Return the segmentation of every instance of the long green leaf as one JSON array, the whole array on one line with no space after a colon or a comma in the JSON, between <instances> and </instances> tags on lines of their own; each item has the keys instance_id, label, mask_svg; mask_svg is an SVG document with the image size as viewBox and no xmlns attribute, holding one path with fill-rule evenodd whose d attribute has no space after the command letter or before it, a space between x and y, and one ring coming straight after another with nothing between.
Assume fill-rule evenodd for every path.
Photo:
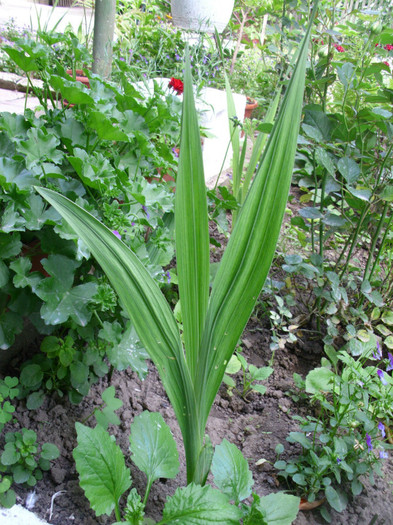
<instances>
[{"instance_id":1,"label":"long green leaf","mask_svg":"<svg viewBox=\"0 0 393 525\"><path fill-rule=\"evenodd\" d=\"M253 148L250 161L245 174L243 183L240 189L239 204L243 204L249 188L251 181L264 148L268 137L266 133L261 132L258 136ZM281 86L277 91L277 92L266 113L263 123L266 124L273 124L280 99L281 93Z\"/></svg>"},{"instance_id":2,"label":"long green leaf","mask_svg":"<svg viewBox=\"0 0 393 525\"><path fill-rule=\"evenodd\" d=\"M209 238L207 200L199 128L193 97L191 73L188 56L185 71L185 86L182 119L182 128L178 172L176 188L175 217L176 245L176 254L179 284L179 290L185 341L186 357L192 379L195 376L198 358L198 352L201 341L208 303L209 291Z\"/></svg>"},{"instance_id":3,"label":"long green leaf","mask_svg":"<svg viewBox=\"0 0 393 525\"><path fill-rule=\"evenodd\" d=\"M233 152L232 170L233 174L232 179L233 186L232 189L235 199L238 200L240 185L241 172L239 172L240 158L240 128L235 122L237 117L236 113L236 109L228 77L225 72L225 82L227 102L229 125L230 138Z\"/></svg>"},{"instance_id":4,"label":"long green leaf","mask_svg":"<svg viewBox=\"0 0 393 525\"><path fill-rule=\"evenodd\" d=\"M132 251L107 228L87 212L68 199L53 191L36 187L37 191L59 212L84 241L110 280L124 307L127 311L140 339L156 366L169 398L174 408L184 439L191 446L186 450L188 466L194 470L201 445L199 435L195 430L198 419L193 387L182 348L178 327L170 307L157 285L143 265Z\"/></svg>"},{"instance_id":5,"label":"long green leaf","mask_svg":"<svg viewBox=\"0 0 393 525\"><path fill-rule=\"evenodd\" d=\"M201 348L201 358L198 378L195 385L196 396L200 403L200 415L201 423L207 420L209 411L222 380L226 365L248 320L267 275L273 258L289 191L302 109L307 53L311 25L315 14L315 8L302 44L298 59L278 116L264 153L257 173L241 211L216 275L207 314L205 330Z\"/></svg>"}]
</instances>

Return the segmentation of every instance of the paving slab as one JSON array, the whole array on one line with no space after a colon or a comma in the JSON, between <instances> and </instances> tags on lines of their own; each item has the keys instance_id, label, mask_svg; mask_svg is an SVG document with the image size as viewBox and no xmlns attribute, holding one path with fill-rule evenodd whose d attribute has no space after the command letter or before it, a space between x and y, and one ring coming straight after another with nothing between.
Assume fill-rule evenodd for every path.
<instances>
[{"instance_id":1,"label":"paving slab","mask_svg":"<svg viewBox=\"0 0 393 525\"><path fill-rule=\"evenodd\" d=\"M23 114L25 107L25 103L27 108L34 110L40 105L39 101L36 97L28 96L26 102L26 94L18 91L12 91L4 89L0 89L0 112L7 112L14 113Z\"/></svg>"},{"instance_id":2,"label":"paving slab","mask_svg":"<svg viewBox=\"0 0 393 525\"><path fill-rule=\"evenodd\" d=\"M33 30L35 31L40 28L47 30L54 29L59 32L63 32L69 24L76 33L80 26L85 34L90 34L93 30L94 21L93 10L85 7L53 7L26 0L1 0L0 13L0 27L5 27L11 20L17 28Z\"/></svg>"}]
</instances>

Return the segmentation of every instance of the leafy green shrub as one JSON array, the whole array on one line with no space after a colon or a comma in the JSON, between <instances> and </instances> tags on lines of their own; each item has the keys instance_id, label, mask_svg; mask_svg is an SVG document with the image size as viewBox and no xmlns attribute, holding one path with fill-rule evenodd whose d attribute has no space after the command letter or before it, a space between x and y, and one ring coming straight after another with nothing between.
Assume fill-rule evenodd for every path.
<instances>
[{"instance_id":1,"label":"leafy green shrub","mask_svg":"<svg viewBox=\"0 0 393 525\"><path fill-rule=\"evenodd\" d=\"M34 56L36 45L29 41L19 42L5 48L25 72L43 70L44 90L40 95L44 111L40 116L28 110L24 115L0 114L0 141L2 145L0 160L0 348L6 349L12 345L26 318L45 336L41 354L25 365L20 393L29 396L28 406L37 407L42 402L44 391L55 391L60 395L68 391L72 401L77 403L87 392L90 384L107 372L106 357L115 368L123 369L131 365L142 377L146 373L145 354L107 279L97 264L92 265L89 250L62 220L53 208L48 208L40 196L33 193L32 185L55 189L72 198L102 221L131 248L137 253L154 279L166 290L170 287L165 267L173 257L173 216L174 198L171 184L163 182L160 174L173 173L177 161L172 149L179 141L180 102L177 97L156 87L153 94L145 97L125 81L121 87L91 78L89 90L65 74L64 69L55 59L49 63L44 43L39 43L43 61L39 64ZM46 101L46 94L50 91L62 96L63 104L58 105L53 95ZM76 107L70 108L64 102L65 98Z\"/></svg>"}]
</instances>

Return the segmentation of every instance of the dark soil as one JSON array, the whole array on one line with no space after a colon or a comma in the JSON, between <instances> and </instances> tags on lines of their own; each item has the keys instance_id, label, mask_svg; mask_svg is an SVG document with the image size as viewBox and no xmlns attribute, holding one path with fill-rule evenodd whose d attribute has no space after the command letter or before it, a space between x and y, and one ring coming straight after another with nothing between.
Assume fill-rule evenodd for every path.
<instances>
[{"instance_id":1,"label":"dark soil","mask_svg":"<svg viewBox=\"0 0 393 525\"><path fill-rule=\"evenodd\" d=\"M297 406L288 393L293 387L292 375L295 371L303 376L319 362L322 347L320 343L303 341L300 345L276 353L273 375L269 378L267 394L251 394L247 403L235 393L232 397L228 396L225 386L221 387L209 419L207 430L214 444L219 444L223 438L237 445L249 461L255 481L253 490L260 495L287 488L280 484L272 464L275 460L275 448L278 443L284 443L289 456L296 454L296 447L287 443L285 439L289 432L296 429L296 423L291 416L297 413L304 413L305 406ZM79 486L72 451L76 444L75 422L87 418L100 401L100 394L108 385L108 380L104 379L92 388L88 396L78 405L71 405L67 399L47 399L41 409L34 411L27 410L21 401L17 407L16 418L20 426L33 429L37 432L39 442L48 441L57 444L62 455L54 463L52 468L35 487L37 502L33 511L55 525L88 525L113 523L114 519L103 516L98 519L89 508L88 502ZM115 372L111 382L124 405L120 412L121 426L110 428L127 459L127 464L131 469L133 484L140 493L144 493L146 480L129 459L129 428L133 418L143 410L159 411L171 428L178 445L182 467L177 479L154 483L147 506L147 515L159 520L166 497L173 494L177 486L185 484L185 463L180 432L172 409L153 365L150 365L147 379L142 383L132 371ZM352 525L387 525L393 523L393 508L391 460L387 460L385 467L386 478L377 480L374 486L370 486L340 514L333 512L333 524ZM258 366L267 365L271 356L269 331L254 318L249 323L243 335L244 351L248 361ZM325 524L317 511L300 512L294 524L299 525ZM29 489L17 489L19 503L25 504ZM49 521L49 511L52 497L56 494L52 516ZM268 461L261 468L254 465L261 457ZM371 522L376 515L377 521ZM94 426L94 417L90 421Z\"/></svg>"},{"instance_id":2,"label":"dark soil","mask_svg":"<svg viewBox=\"0 0 393 525\"><path fill-rule=\"evenodd\" d=\"M307 339L313 332L305 332L295 345L288 345L282 350L276 352L273 366L274 372L267 382L267 393L263 396L252 392L247 402L235 393L229 397L226 387L222 386L212 409L208 422L207 431L214 445L218 444L225 438L236 445L248 460L254 476L254 492L262 496L278 490L287 490L286 486L281 484L273 465L276 460L275 448L278 443L284 444L288 457L294 457L298 452L297 447L285 441L289 432L298 429L293 415L307 413L307 405L294 401L289 394L294 385L292 377L295 372L304 377L308 371L319 365L323 346L321 341ZM110 524L114 522L114 517L96 517L79 485L72 452L76 444L75 421L83 422L101 401L101 393L109 384L106 377L91 388L89 395L78 405L73 405L65 398L48 398L40 410L34 411L27 410L23 401L18 403L15 415L18 427L30 428L37 432L39 442L52 442L59 447L61 455L34 489L37 497L35 512L54 525L77 525ZM142 382L132 371L114 372L111 382L124 405L118 412L121 420L121 427L110 427L110 432L115 436L125 455L132 474L133 484L140 494L144 494L146 483L145 475L138 470L129 459L129 429L134 417L144 410L159 411L171 428L178 445L181 462L181 469L177 479L154 483L147 505L146 514L159 521L166 497L172 495L178 486L184 486L186 481L184 453L180 431L173 412L154 366L150 363L148 378ZM349 504L343 513L332 512L334 525L393 525L393 484L392 458L385 462L385 479L377 479L374 487L367 484L362 494ZM262 318L252 317L242 337L244 354L249 363L265 367L271 359L269 323ZM324 523L317 510L300 512L295 525L315 525ZM27 496L31 489L17 488L18 502L25 506ZM255 464L261 459L267 460L261 467ZM215 261L220 258L219 249L214 256ZM95 425L92 417L87 424ZM53 512L50 518L51 501L53 504ZM0 438L0 448L4 439Z\"/></svg>"}]
</instances>

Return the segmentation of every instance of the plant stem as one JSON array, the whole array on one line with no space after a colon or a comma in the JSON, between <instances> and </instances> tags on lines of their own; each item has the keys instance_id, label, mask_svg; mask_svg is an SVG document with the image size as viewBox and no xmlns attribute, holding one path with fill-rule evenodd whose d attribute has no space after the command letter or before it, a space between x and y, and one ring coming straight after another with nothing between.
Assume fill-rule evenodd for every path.
<instances>
[{"instance_id":1,"label":"plant stem","mask_svg":"<svg viewBox=\"0 0 393 525\"><path fill-rule=\"evenodd\" d=\"M119 503L117 501L115 504L115 513L116 519L119 523L121 520L121 516L119 507Z\"/></svg>"}]
</instances>

